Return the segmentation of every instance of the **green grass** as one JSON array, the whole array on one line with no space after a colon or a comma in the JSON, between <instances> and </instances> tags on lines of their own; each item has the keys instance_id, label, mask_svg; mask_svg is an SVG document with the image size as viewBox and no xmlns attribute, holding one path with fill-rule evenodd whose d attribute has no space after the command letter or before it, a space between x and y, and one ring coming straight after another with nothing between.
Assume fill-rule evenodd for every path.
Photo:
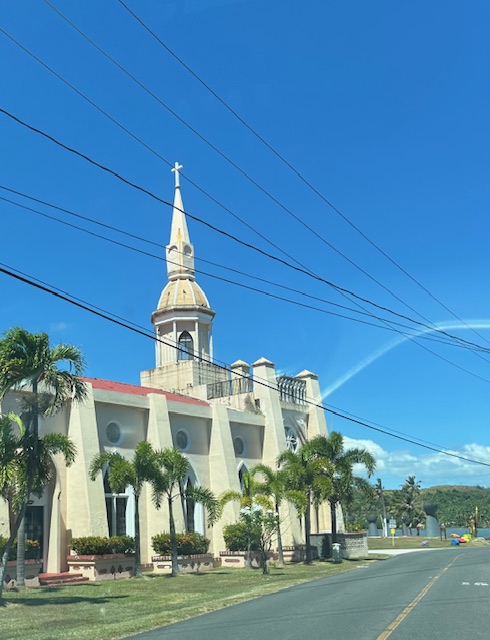
<instances>
[{"instance_id":1,"label":"green grass","mask_svg":"<svg viewBox=\"0 0 490 640\"><path fill-rule=\"evenodd\" d=\"M265 576L258 570L247 569L221 570L182 575L176 577L148 575L138 579L114 580L70 586L28 589L17 592L4 591L4 606L0 608L0 640L12 640L30 638L39 638L44 640L71 639L110 640L208 612L271 593L292 585L336 574L357 567L361 562L345 561L336 566L328 562L316 562L309 566L297 564L271 568L270 574Z\"/></svg>"}]
</instances>

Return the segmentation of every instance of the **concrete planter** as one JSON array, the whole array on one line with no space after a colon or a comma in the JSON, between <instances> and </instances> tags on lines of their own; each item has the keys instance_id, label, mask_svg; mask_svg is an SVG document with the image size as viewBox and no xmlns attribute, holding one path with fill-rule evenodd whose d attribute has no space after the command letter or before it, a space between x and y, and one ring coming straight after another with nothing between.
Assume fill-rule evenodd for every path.
<instances>
[{"instance_id":1,"label":"concrete planter","mask_svg":"<svg viewBox=\"0 0 490 640\"><path fill-rule=\"evenodd\" d=\"M283 547L283 551L284 561L292 563L299 562L303 562L306 558L306 549L305 545L299 545L297 546L289 546ZM311 560L318 560L318 552L317 548L313 545L311 545Z\"/></svg>"},{"instance_id":2,"label":"concrete planter","mask_svg":"<svg viewBox=\"0 0 490 640\"><path fill-rule=\"evenodd\" d=\"M80 574L92 581L123 578L128 578L134 576L135 559L133 554L108 554L104 555L72 555L67 557L68 569L70 573Z\"/></svg>"},{"instance_id":3,"label":"concrete planter","mask_svg":"<svg viewBox=\"0 0 490 640\"><path fill-rule=\"evenodd\" d=\"M209 554L194 554L196 555L184 556L179 556L178 559L179 570L183 573L188 573L206 571L210 570L220 565L219 561ZM154 556L152 558L153 572L157 574L167 574L171 573L172 567L171 556Z\"/></svg>"},{"instance_id":4,"label":"concrete planter","mask_svg":"<svg viewBox=\"0 0 490 640\"><path fill-rule=\"evenodd\" d=\"M224 551L220 553L221 566L231 568L243 568L247 566L246 561L247 552L238 552ZM251 551L251 565L254 569L260 567L260 562L259 553L256 551ZM267 557L268 561L277 559L277 555L270 552Z\"/></svg>"},{"instance_id":5,"label":"concrete planter","mask_svg":"<svg viewBox=\"0 0 490 640\"><path fill-rule=\"evenodd\" d=\"M42 560L25 560L25 583L27 587L39 587L39 575L42 571L43 564ZM16 587L17 561L8 561L4 579L4 588L12 588Z\"/></svg>"}]
</instances>

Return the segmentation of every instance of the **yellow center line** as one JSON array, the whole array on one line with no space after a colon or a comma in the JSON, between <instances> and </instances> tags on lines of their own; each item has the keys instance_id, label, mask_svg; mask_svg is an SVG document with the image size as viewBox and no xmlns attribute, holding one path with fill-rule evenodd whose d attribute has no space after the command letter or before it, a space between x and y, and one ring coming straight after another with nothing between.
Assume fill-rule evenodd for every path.
<instances>
[{"instance_id":1,"label":"yellow center line","mask_svg":"<svg viewBox=\"0 0 490 640\"><path fill-rule=\"evenodd\" d=\"M432 578L429 582L412 601L397 617L375 640L386 640L423 598L434 584L448 569L457 559L462 554L460 554L452 560L448 565L441 570L439 574Z\"/></svg>"}]
</instances>

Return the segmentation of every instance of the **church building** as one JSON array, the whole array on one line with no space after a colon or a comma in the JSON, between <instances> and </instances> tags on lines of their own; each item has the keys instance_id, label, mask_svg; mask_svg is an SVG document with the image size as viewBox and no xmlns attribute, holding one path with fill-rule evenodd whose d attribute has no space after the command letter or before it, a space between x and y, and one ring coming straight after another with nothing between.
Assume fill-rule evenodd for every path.
<instances>
[{"instance_id":1,"label":"church building","mask_svg":"<svg viewBox=\"0 0 490 640\"><path fill-rule=\"evenodd\" d=\"M174 446L186 456L190 464L185 485L208 487L216 496L227 490L240 491L243 474L259 462L274 467L278 454L288 448L294 451L306 440L327 431L317 376L305 369L293 377L277 374L274 362L262 356L250 365L239 358L228 369L214 363L212 326L215 312L195 278L193 245L188 231L179 178L180 166L176 162L174 203L169 243L166 250L168 280L164 285L152 318L155 335L156 358L155 367L141 372L141 385L136 385L85 377L88 393L85 402L68 404L58 415L41 421L41 433L60 432L69 436L77 448L75 463L67 469L57 458L53 460L55 474L42 499L32 499L26 518L27 537L40 540L45 572L65 571L70 538L83 536L134 535L134 497L129 489L123 494L112 494L105 476L90 481L87 471L94 456L104 450L117 451L130 459L139 441L148 440L156 450ZM239 506L230 502L219 521L211 528L207 524L204 510L198 505L179 502L176 506L177 531L198 531L211 540L210 552L217 556L224 550L223 527L238 520ZM145 488L140 501L140 521L143 564L154 555L151 537L168 529L168 517L164 507L157 511L151 500L151 492ZM281 515L286 519L283 529L285 545L304 543L304 532L294 509L284 504ZM330 527L328 510L323 508L312 517L312 532L328 531ZM2 401L1 412L18 411L18 392L12 392ZM0 500L0 535L8 534L8 510Z\"/></svg>"}]
</instances>

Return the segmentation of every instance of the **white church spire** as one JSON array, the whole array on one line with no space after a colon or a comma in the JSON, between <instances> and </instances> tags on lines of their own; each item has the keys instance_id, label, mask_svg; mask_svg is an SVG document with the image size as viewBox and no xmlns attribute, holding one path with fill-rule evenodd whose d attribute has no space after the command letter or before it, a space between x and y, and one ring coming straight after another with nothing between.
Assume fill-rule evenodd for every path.
<instances>
[{"instance_id":1,"label":"white church spire","mask_svg":"<svg viewBox=\"0 0 490 640\"><path fill-rule=\"evenodd\" d=\"M180 278L194 279L194 249L191 243L187 226L180 186L180 170L184 167L177 162L171 170L175 175L175 191L170 238L170 242L167 248L167 271L169 280L174 280Z\"/></svg>"}]
</instances>

